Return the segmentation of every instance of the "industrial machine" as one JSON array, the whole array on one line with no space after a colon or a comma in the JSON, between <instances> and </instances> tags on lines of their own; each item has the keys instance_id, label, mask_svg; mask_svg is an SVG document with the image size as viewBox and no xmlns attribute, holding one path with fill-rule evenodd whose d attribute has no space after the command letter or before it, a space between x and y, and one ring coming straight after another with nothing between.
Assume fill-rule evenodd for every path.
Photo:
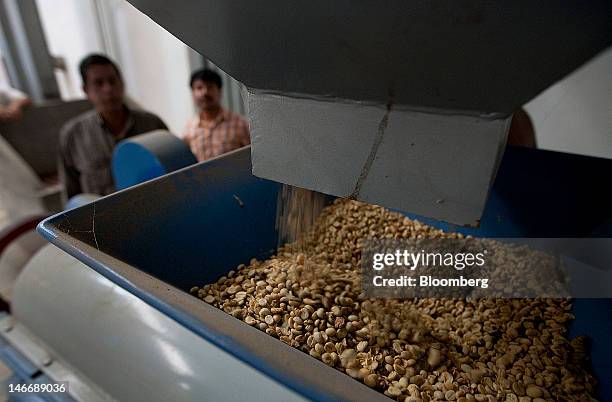
<instances>
[{"instance_id":1,"label":"industrial machine","mask_svg":"<svg viewBox=\"0 0 612 402\"><path fill-rule=\"evenodd\" d=\"M481 218L504 148L512 112L611 44L612 6L605 0L577 4L521 1L510 4L480 0L468 2L392 1L382 5L375 0L352 3L322 0L294 3L276 0L262 4L237 1L185 0L172 7L162 0L131 0L132 4L246 86L252 142L253 175L333 195L352 198L461 225L476 225Z\"/></svg>"},{"instance_id":2,"label":"industrial machine","mask_svg":"<svg viewBox=\"0 0 612 402\"><path fill-rule=\"evenodd\" d=\"M53 245L46 246L27 266L15 287L12 317L5 317L2 336L28 364L55 381L70 379L72 398L83 400L235 400L246 397L256 400L376 400L385 398L368 387L191 296L188 292L192 284L211 282L231 269L253 257L262 259L274 253L277 245L277 202L282 185L252 176L249 147L213 160L187 168L54 216L41 224L40 231ZM490 237L609 235L611 228L610 195L597 184L612 165L611 161L521 148L510 148L506 153L479 228L464 229L429 221L442 228ZM594 318L608 316L612 311L610 300L577 299L574 306L576 316L570 335L587 334L592 340L593 367L600 380L601 400L610 400L608 375L612 353L606 340L610 332L610 321ZM529 170L530 176L519 177L514 173L520 167Z\"/></svg>"},{"instance_id":3,"label":"industrial machine","mask_svg":"<svg viewBox=\"0 0 612 402\"><path fill-rule=\"evenodd\" d=\"M154 178L191 165L198 162L184 142L166 130L157 130L129 138L118 143L113 153L112 168L116 189L121 190Z\"/></svg>"},{"instance_id":4,"label":"industrial machine","mask_svg":"<svg viewBox=\"0 0 612 402\"><path fill-rule=\"evenodd\" d=\"M35 232L36 225L43 218L62 209L60 190L61 186L57 182L57 159L59 143L59 132L62 124L91 107L88 101L81 100L68 102L48 101L29 107L25 110L23 119L0 122L0 209L0 301L10 301L14 283L22 268L37 250L45 244Z\"/></svg>"},{"instance_id":5,"label":"industrial machine","mask_svg":"<svg viewBox=\"0 0 612 402\"><path fill-rule=\"evenodd\" d=\"M188 294L192 285L212 282L241 263L274 255L278 244L279 195L287 184L318 191L387 206L439 228L485 237L609 237L612 232L612 197L605 187L612 160L504 146L511 111L611 43L612 6L608 1L574 5L524 2L503 5L484 2L450 5L437 2L361 2L357 4L327 2L289 3L186 1L175 3L133 0L133 4L247 85L253 146L174 172L56 215L42 222L38 230L50 243L31 260L16 284L12 314L0 318L0 345L20 374L19 382L32 383L43 378L70 382L70 393L59 396L79 400L330 400L365 401L386 400L385 396ZM612 305L609 299L577 299L570 335L586 334L591 339L593 370L599 379L599 399L612 401L612 349L607 341L612 328Z\"/></svg>"}]
</instances>

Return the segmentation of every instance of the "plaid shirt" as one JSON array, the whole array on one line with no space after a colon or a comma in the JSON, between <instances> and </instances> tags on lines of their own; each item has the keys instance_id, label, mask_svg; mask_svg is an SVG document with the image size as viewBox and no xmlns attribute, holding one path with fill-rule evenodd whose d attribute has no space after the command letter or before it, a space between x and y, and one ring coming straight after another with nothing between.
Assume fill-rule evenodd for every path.
<instances>
[{"instance_id":1,"label":"plaid shirt","mask_svg":"<svg viewBox=\"0 0 612 402\"><path fill-rule=\"evenodd\" d=\"M214 121L206 121L202 119L197 115L188 122L183 134L183 139L187 143L199 162L206 160L233 150L250 144L250 137L248 123L244 117L221 108L221 111Z\"/></svg>"}]
</instances>

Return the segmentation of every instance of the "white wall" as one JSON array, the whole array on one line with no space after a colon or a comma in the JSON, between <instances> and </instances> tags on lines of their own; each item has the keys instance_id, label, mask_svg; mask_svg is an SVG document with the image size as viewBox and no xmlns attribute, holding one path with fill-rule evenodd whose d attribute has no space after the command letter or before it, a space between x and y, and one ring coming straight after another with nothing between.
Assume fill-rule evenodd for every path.
<instances>
[{"instance_id":1,"label":"white wall","mask_svg":"<svg viewBox=\"0 0 612 402\"><path fill-rule=\"evenodd\" d=\"M67 73L60 73L56 72L56 76L61 95L63 100L79 99L84 97L81 87L81 79L78 70L78 65L80 61L86 54L94 52L104 52L104 47L99 32L96 28L97 24L92 0L36 0L37 5L50 54L64 58L66 62Z\"/></svg>"},{"instance_id":2,"label":"white wall","mask_svg":"<svg viewBox=\"0 0 612 402\"><path fill-rule=\"evenodd\" d=\"M561 81L549 88L525 106L534 123L539 148L586 155L612 158L612 47Z\"/></svg>"},{"instance_id":3,"label":"white wall","mask_svg":"<svg viewBox=\"0 0 612 402\"><path fill-rule=\"evenodd\" d=\"M62 74L57 75L63 100L85 97L81 89L81 81L77 66L84 56L92 52L104 52L117 61L122 70L125 81L127 95L143 108L159 115L174 133L182 131L187 119L195 112L188 85L190 73L189 48L132 6L126 0L36 0L51 55L64 57L68 68L67 78Z\"/></svg>"},{"instance_id":4,"label":"white wall","mask_svg":"<svg viewBox=\"0 0 612 402\"><path fill-rule=\"evenodd\" d=\"M187 120L195 112L189 88L190 65L189 60L189 48L127 2L123 0L105 0L104 4L108 6L107 12L111 15L116 35L115 44L117 53L116 57L123 68L127 91L142 107L159 115L175 134L182 131Z\"/></svg>"}]
</instances>

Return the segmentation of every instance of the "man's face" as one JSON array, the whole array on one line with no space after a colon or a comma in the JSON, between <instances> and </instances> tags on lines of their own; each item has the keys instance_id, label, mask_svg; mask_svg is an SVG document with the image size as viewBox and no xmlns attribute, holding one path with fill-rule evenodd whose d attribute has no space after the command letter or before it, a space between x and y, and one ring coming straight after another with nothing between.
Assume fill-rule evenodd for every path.
<instances>
[{"instance_id":1,"label":"man's face","mask_svg":"<svg viewBox=\"0 0 612 402\"><path fill-rule=\"evenodd\" d=\"M114 111L123 108L124 85L115 68L111 65L92 65L87 69L86 78L86 82L83 87L84 92L97 110L103 112Z\"/></svg>"},{"instance_id":2,"label":"man's face","mask_svg":"<svg viewBox=\"0 0 612 402\"><path fill-rule=\"evenodd\" d=\"M219 88L216 83L211 82L207 82L200 80L195 80L192 86L192 93L194 101L197 106L200 110L212 110L217 109L220 105L221 92Z\"/></svg>"}]
</instances>

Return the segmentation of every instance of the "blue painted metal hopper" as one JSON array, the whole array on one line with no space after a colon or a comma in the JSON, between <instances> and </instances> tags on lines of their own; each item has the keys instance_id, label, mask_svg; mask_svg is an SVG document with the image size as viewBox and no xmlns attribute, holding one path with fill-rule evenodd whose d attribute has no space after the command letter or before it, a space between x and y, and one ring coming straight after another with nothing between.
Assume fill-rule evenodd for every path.
<instances>
[{"instance_id":1,"label":"blue painted metal hopper","mask_svg":"<svg viewBox=\"0 0 612 402\"><path fill-rule=\"evenodd\" d=\"M213 281L230 270L254 257L261 259L274 254L277 244L276 212L280 184L251 176L250 150L245 148L207 162L192 166L51 217L40 224L39 231L50 241L103 275L196 333L307 397L318 400L336 400L342 397L354 400L375 400L383 396L329 367L191 296L188 292L193 285ZM612 232L612 197L606 187L612 167L612 160L601 159L521 148L509 148L506 152L479 228L462 228L437 222L423 221L445 229L489 237L570 237L609 236ZM607 299L580 299L574 303L576 318L570 330L572 335L585 334L591 337L593 366L600 383L600 400L612 400L612 352L608 340L612 326L612 302ZM287 366L287 358L295 363Z\"/></svg>"}]
</instances>

